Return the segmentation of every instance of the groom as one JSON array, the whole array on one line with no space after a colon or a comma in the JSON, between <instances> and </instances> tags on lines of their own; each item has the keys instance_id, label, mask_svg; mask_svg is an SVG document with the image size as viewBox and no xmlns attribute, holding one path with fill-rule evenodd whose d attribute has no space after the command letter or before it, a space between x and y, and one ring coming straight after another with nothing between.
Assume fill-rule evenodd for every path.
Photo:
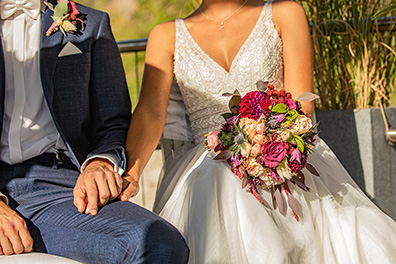
<instances>
[{"instance_id":1,"label":"groom","mask_svg":"<svg viewBox=\"0 0 396 264\"><path fill-rule=\"evenodd\" d=\"M130 202L116 201L123 188L121 176L125 167L124 144L130 118L131 108L121 59L109 25L108 14L69 2L66 18L71 17L77 26L78 31L64 34L60 31L68 31L73 26L64 19L53 25L54 12L40 0L0 0L1 21L0 70L0 190L2 194L0 201L0 254L15 254L34 251L46 252L71 258L87 263L187 263L188 249L181 235L167 222L150 212ZM52 26L58 25L57 31L46 31ZM58 4L56 0L48 0L54 7Z\"/></svg>"}]
</instances>

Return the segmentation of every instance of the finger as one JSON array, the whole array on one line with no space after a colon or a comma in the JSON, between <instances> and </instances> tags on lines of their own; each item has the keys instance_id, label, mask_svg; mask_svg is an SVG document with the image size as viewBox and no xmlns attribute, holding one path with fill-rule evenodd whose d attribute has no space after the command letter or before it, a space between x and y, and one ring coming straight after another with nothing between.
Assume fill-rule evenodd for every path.
<instances>
[{"instance_id":1,"label":"finger","mask_svg":"<svg viewBox=\"0 0 396 264\"><path fill-rule=\"evenodd\" d=\"M87 206L85 212L87 214L97 215L98 205L98 189L97 184L94 179L86 182L85 187L87 191Z\"/></svg>"},{"instance_id":2,"label":"finger","mask_svg":"<svg viewBox=\"0 0 396 264\"><path fill-rule=\"evenodd\" d=\"M86 189L79 185L78 186L76 185L73 191L74 197L73 204L77 207L78 211L82 213L86 209L87 203L86 201L87 199Z\"/></svg>"},{"instance_id":3,"label":"finger","mask_svg":"<svg viewBox=\"0 0 396 264\"><path fill-rule=\"evenodd\" d=\"M118 194L120 194L123 189L123 179L120 174L116 173L115 172L115 177L114 175L116 182L117 188L117 192L118 192L116 196L117 198Z\"/></svg>"},{"instance_id":4,"label":"finger","mask_svg":"<svg viewBox=\"0 0 396 264\"><path fill-rule=\"evenodd\" d=\"M10 241L7 236L1 235L0 238L0 242L2 249L4 255L10 255L14 253L12 245Z\"/></svg>"},{"instance_id":5,"label":"finger","mask_svg":"<svg viewBox=\"0 0 396 264\"><path fill-rule=\"evenodd\" d=\"M98 205L100 206L104 206L109 200L111 193L110 188L116 189L115 185L115 181L113 176L113 172L107 172L102 174L102 177L96 177L96 184L98 192Z\"/></svg>"},{"instance_id":6,"label":"finger","mask_svg":"<svg viewBox=\"0 0 396 264\"><path fill-rule=\"evenodd\" d=\"M109 200L113 200L117 198L121 192L122 188L122 180L118 173L115 173L113 172L109 175L108 180L108 187L110 192L109 195Z\"/></svg>"},{"instance_id":7,"label":"finger","mask_svg":"<svg viewBox=\"0 0 396 264\"><path fill-rule=\"evenodd\" d=\"M1 242L0 244L0 255L4 255L4 253L2 249Z\"/></svg>"},{"instance_id":8,"label":"finger","mask_svg":"<svg viewBox=\"0 0 396 264\"><path fill-rule=\"evenodd\" d=\"M129 182L125 181L124 184L125 187L123 191L120 196L120 200L123 201L128 201L129 199L137 194L139 190L139 185L134 182Z\"/></svg>"},{"instance_id":9,"label":"finger","mask_svg":"<svg viewBox=\"0 0 396 264\"><path fill-rule=\"evenodd\" d=\"M13 228L9 228L5 234L8 238L12 246L12 250L15 254L19 254L23 252L24 251L24 247L20 236L20 232L22 232L27 229L26 223L25 222L22 218L16 217L14 219L14 224Z\"/></svg>"},{"instance_id":10,"label":"finger","mask_svg":"<svg viewBox=\"0 0 396 264\"><path fill-rule=\"evenodd\" d=\"M34 251L33 250L33 240L27 228L27 227L20 231L19 235L21 239L22 244L24 248L24 252L26 253Z\"/></svg>"}]
</instances>

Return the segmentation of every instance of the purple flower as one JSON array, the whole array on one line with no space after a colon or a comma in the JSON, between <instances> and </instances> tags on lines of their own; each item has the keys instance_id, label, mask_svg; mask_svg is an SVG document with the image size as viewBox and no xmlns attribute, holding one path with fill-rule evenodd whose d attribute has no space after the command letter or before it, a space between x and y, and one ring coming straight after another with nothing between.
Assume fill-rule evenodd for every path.
<instances>
[{"instance_id":1,"label":"purple flower","mask_svg":"<svg viewBox=\"0 0 396 264\"><path fill-rule=\"evenodd\" d=\"M237 116L233 116L229 118L228 118L226 122L227 125L232 125L235 124L233 123L238 124L239 120L239 117Z\"/></svg>"},{"instance_id":2,"label":"purple flower","mask_svg":"<svg viewBox=\"0 0 396 264\"><path fill-rule=\"evenodd\" d=\"M268 175L268 176L274 178L275 181L281 181L281 179L279 175L274 171L273 171L269 174Z\"/></svg>"},{"instance_id":3,"label":"purple flower","mask_svg":"<svg viewBox=\"0 0 396 264\"><path fill-rule=\"evenodd\" d=\"M274 128L285 119L285 115L281 114L273 116L273 120L272 118L268 123L271 128Z\"/></svg>"},{"instance_id":4,"label":"purple flower","mask_svg":"<svg viewBox=\"0 0 396 264\"><path fill-rule=\"evenodd\" d=\"M273 116L273 118L274 118L277 123L278 121L278 123L283 121L285 119L285 115L281 114L278 115Z\"/></svg>"},{"instance_id":5,"label":"purple flower","mask_svg":"<svg viewBox=\"0 0 396 264\"><path fill-rule=\"evenodd\" d=\"M232 155L231 160L235 167L236 166L240 166L242 164L241 157L242 157L239 153L237 156L233 156Z\"/></svg>"},{"instance_id":6,"label":"purple flower","mask_svg":"<svg viewBox=\"0 0 396 264\"><path fill-rule=\"evenodd\" d=\"M265 165L269 167L270 168L276 167L279 163L286 156L287 152L284 146L284 142L266 142L262 147L263 160L264 160Z\"/></svg>"},{"instance_id":7,"label":"purple flower","mask_svg":"<svg viewBox=\"0 0 396 264\"><path fill-rule=\"evenodd\" d=\"M290 161L294 161L295 160L299 163L301 163L301 153L298 149L294 149L292 153L291 152Z\"/></svg>"}]
</instances>

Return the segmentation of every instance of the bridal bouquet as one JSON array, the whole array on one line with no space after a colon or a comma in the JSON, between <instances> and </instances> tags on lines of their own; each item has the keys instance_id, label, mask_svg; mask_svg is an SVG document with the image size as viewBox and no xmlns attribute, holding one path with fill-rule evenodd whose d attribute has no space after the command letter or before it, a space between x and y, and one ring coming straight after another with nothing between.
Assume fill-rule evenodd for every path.
<instances>
[{"instance_id":1,"label":"bridal bouquet","mask_svg":"<svg viewBox=\"0 0 396 264\"><path fill-rule=\"evenodd\" d=\"M278 208L281 214L285 213L283 191L286 195L287 202L298 222L298 202L293 196L289 188L289 182L295 184L306 192L310 190L305 184L305 178L301 169L305 168L313 174L319 176L314 167L306 162L314 146L317 125L312 125L311 119L307 117L301 109L299 101L310 101L318 98L314 94L305 92L297 100L293 99L291 94L282 89L278 91L272 85L268 85L266 91L252 91L241 97L237 90L232 94L224 94L224 96L231 96L229 106L231 113L222 114L226 121L219 132L214 130L208 134L206 140L207 146L219 154L213 159L218 160L227 160L232 170L242 181L242 188L247 187L254 196L263 204L258 188L267 189L272 193L274 210ZM266 84L258 81L257 88L265 88Z\"/></svg>"}]
</instances>

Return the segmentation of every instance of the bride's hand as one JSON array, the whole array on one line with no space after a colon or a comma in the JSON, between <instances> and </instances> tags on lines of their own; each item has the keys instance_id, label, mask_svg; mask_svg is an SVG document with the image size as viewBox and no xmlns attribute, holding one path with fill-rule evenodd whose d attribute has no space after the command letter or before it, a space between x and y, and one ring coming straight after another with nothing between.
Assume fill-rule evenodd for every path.
<instances>
[{"instance_id":1,"label":"bride's hand","mask_svg":"<svg viewBox=\"0 0 396 264\"><path fill-rule=\"evenodd\" d=\"M139 181L132 176L127 174L126 176L122 177L123 181L123 184L122 191L119 197L121 201L127 201L132 197L136 196L139 191L140 187L139 186Z\"/></svg>"}]
</instances>

